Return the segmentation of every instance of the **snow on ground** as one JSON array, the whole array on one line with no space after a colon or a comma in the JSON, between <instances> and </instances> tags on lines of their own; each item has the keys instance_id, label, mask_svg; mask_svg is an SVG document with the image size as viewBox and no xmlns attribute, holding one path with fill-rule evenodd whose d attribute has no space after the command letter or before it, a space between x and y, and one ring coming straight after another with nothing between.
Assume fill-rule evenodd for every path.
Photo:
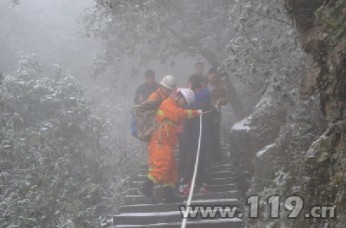
<instances>
[{"instance_id":1,"label":"snow on ground","mask_svg":"<svg viewBox=\"0 0 346 228\"><path fill-rule=\"evenodd\" d=\"M266 146L256 153L256 157L260 157L264 154L270 149L275 146L275 143L271 143L273 144L270 144Z\"/></svg>"},{"instance_id":2,"label":"snow on ground","mask_svg":"<svg viewBox=\"0 0 346 228\"><path fill-rule=\"evenodd\" d=\"M246 131L246 132L250 130L250 129L249 125L251 120L251 116L249 116L240 121L234 124L231 129L233 131Z\"/></svg>"}]
</instances>

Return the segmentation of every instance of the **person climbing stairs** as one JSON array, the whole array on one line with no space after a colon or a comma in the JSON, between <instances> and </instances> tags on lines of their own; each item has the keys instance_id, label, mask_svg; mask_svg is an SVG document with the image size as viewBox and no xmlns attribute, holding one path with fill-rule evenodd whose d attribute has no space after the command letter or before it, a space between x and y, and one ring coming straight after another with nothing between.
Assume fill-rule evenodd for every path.
<instances>
[{"instance_id":1,"label":"person climbing stairs","mask_svg":"<svg viewBox=\"0 0 346 228\"><path fill-rule=\"evenodd\" d=\"M205 208L209 207L209 210L216 206L225 209L237 208L237 213L233 216L222 216L222 211L213 216L205 216L202 211L194 218L187 218L187 227L228 227L240 228L244 226L242 218L243 216L243 206L240 200L241 196L237 189L237 185L234 180L230 165L229 146L227 143L222 143L222 160L210 166L207 172L207 181L206 179L208 194L194 193L190 208L195 208L196 206ZM161 199L157 197L146 197L138 193L139 188L147 178L146 177L147 168L143 165L138 176L133 180L132 185L128 190L124 205L120 206L119 210L119 214L113 217L113 224L112 228L139 227L181 227L183 216L183 210L186 205L187 196L180 196L180 202L172 203L163 203Z\"/></svg>"}]
</instances>

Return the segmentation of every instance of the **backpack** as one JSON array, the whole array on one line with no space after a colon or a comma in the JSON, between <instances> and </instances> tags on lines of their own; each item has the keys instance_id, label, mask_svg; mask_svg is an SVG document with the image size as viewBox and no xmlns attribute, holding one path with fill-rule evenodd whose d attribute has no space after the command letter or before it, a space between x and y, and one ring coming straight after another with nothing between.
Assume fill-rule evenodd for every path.
<instances>
[{"instance_id":1,"label":"backpack","mask_svg":"<svg viewBox=\"0 0 346 228\"><path fill-rule=\"evenodd\" d=\"M160 98L159 100L153 101L147 101L138 105L136 105L132 108L131 112L132 116L131 121L131 131L132 135L139 139L143 141L149 141L152 133L156 127L156 123L155 118L157 111L162 101Z\"/></svg>"}]
</instances>

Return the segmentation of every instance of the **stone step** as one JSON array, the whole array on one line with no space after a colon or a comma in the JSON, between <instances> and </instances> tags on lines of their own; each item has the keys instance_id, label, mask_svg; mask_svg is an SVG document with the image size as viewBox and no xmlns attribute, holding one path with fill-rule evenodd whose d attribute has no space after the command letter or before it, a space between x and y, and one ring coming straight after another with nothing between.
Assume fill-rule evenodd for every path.
<instances>
[{"instance_id":1,"label":"stone step","mask_svg":"<svg viewBox=\"0 0 346 228\"><path fill-rule=\"evenodd\" d=\"M206 172L210 172L227 171L231 171L231 167L230 163L226 163L222 165L219 165L215 164L211 166L206 168ZM148 173L148 169L147 167L145 168L141 168L139 171L139 175L145 175L145 177Z\"/></svg>"},{"instance_id":2,"label":"stone step","mask_svg":"<svg viewBox=\"0 0 346 228\"><path fill-rule=\"evenodd\" d=\"M235 184L224 184L222 185L207 185L206 187L209 192L225 192L233 190L237 190L237 185Z\"/></svg>"},{"instance_id":3,"label":"stone step","mask_svg":"<svg viewBox=\"0 0 346 228\"><path fill-rule=\"evenodd\" d=\"M211 180L211 179L220 178L226 178L231 177L233 176L233 172L231 171L221 171L217 172L208 172L206 173L207 177Z\"/></svg>"},{"instance_id":4,"label":"stone step","mask_svg":"<svg viewBox=\"0 0 346 228\"><path fill-rule=\"evenodd\" d=\"M240 228L244 227L242 220L238 218L230 218L228 219L218 219L208 220L188 221L186 222L188 228L218 228ZM162 223L150 224L150 226L146 225L118 225L111 228L134 228L157 227L166 228L164 227L173 228L177 228L181 227L181 222L177 222L173 223Z\"/></svg>"},{"instance_id":5,"label":"stone step","mask_svg":"<svg viewBox=\"0 0 346 228\"><path fill-rule=\"evenodd\" d=\"M219 192L210 192L206 194L199 194L197 193L193 195L193 199L196 200L204 200L218 199L229 198L240 198L240 194L238 190L229 190L231 191ZM187 198L183 200L185 200L188 198L186 197Z\"/></svg>"},{"instance_id":6,"label":"stone step","mask_svg":"<svg viewBox=\"0 0 346 228\"><path fill-rule=\"evenodd\" d=\"M231 171L231 165L229 164L225 164L227 165L218 165L220 166L215 165L208 167L207 166L206 173L211 172L229 171Z\"/></svg>"},{"instance_id":7,"label":"stone step","mask_svg":"<svg viewBox=\"0 0 346 228\"><path fill-rule=\"evenodd\" d=\"M123 213L119 215L114 216L113 218L114 224L131 225L147 225L165 223L165 224L172 223L181 223L182 219L182 213L184 212L178 211L170 211L166 212L151 212L129 213ZM199 215L197 215L196 218L190 219L190 218L187 220L196 222L199 221L208 221L211 219L207 218L203 218ZM226 219L224 218L220 218L222 217L218 214L217 214L213 217L213 221L215 219ZM241 221L239 218L238 222Z\"/></svg>"},{"instance_id":8,"label":"stone step","mask_svg":"<svg viewBox=\"0 0 346 228\"><path fill-rule=\"evenodd\" d=\"M228 162L230 158L230 154L231 155L229 151L228 150L224 152L221 155L222 160L221 158L219 162L218 160L216 163L220 163L221 162L226 161ZM148 167L148 161L146 160L140 165L140 169L147 169ZM179 156L177 156L175 157L176 162L180 161L179 160ZM179 152L175 152L176 154L177 155L178 155Z\"/></svg>"},{"instance_id":9,"label":"stone step","mask_svg":"<svg viewBox=\"0 0 346 228\"><path fill-rule=\"evenodd\" d=\"M148 160L143 160L143 163L141 164L138 176L131 178L129 186L125 200L125 204L119 208L120 214L114 217L114 226L111 228L148 227L159 227L163 228L168 227L181 227L182 215L178 207L186 204L187 196L180 196L180 202L169 204L165 204L161 198L157 197L148 198L143 196L138 193L139 186L147 180L148 164ZM239 212L243 212L244 208L240 201L241 195L237 190L237 183L236 185L230 162L231 157L230 150L231 148L227 141L229 140L227 135L221 134L220 138L222 155L220 161L214 163L206 169L206 178L208 194L204 195L195 192L191 205L206 206L226 206L230 207L237 206ZM196 219L191 219L187 221L187 228L229 227L240 228L244 226L241 218L223 218L203 219L200 217ZM179 150L175 148L174 152L177 163L179 159Z\"/></svg>"},{"instance_id":10,"label":"stone step","mask_svg":"<svg viewBox=\"0 0 346 228\"><path fill-rule=\"evenodd\" d=\"M234 184L234 177L230 176L231 177L221 177L217 176L216 178L207 178L206 181L207 185L221 185ZM143 181L131 181L130 185L132 189L133 188L138 188L145 182Z\"/></svg>"},{"instance_id":11,"label":"stone step","mask_svg":"<svg viewBox=\"0 0 346 228\"><path fill-rule=\"evenodd\" d=\"M170 211L174 211L179 209L179 205L185 204L186 202L185 200L184 203L180 203L166 204L162 203L154 204L145 204L127 205L121 206L119 209L120 213L128 213L147 212ZM228 198L224 199L217 199L197 200L193 200L190 205L202 205L206 206L209 205L230 206L237 206L240 208L242 208L241 202L237 199L231 199Z\"/></svg>"},{"instance_id":12,"label":"stone step","mask_svg":"<svg viewBox=\"0 0 346 228\"><path fill-rule=\"evenodd\" d=\"M177 222L182 219L181 218L181 213L178 211L170 211L166 212L151 212L129 213L122 213L113 217L114 224L133 225L146 225L158 223L168 223Z\"/></svg>"},{"instance_id":13,"label":"stone step","mask_svg":"<svg viewBox=\"0 0 346 228\"><path fill-rule=\"evenodd\" d=\"M130 184L131 188L138 188L145 182L143 181L132 181Z\"/></svg>"},{"instance_id":14,"label":"stone step","mask_svg":"<svg viewBox=\"0 0 346 228\"><path fill-rule=\"evenodd\" d=\"M129 195L125 196L125 205L129 205L144 204L158 204L163 203L163 200L161 198L157 197L147 197L140 195L138 195L138 193L134 195Z\"/></svg>"},{"instance_id":15,"label":"stone step","mask_svg":"<svg viewBox=\"0 0 346 228\"><path fill-rule=\"evenodd\" d=\"M207 178L216 178L229 177L234 175L230 168L230 165L228 164L226 165L214 166L208 167L206 171L205 171ZM147 178L147 170L143 170L140 174L132 178L131 181L135 182L138 181L145 181Z\"/></svg>"},{"instance_id":16,"label":"stone step","mask_svg":"<svg viewBox=\"0 0 346 228\"><path fill-rule=\"evenodd\" d=\"M223 170L228 167L226 166L220 166L220 167L207 170L205 173L206 177L210 179L215 178L221 178L233 176L233 172L228 170ZM147 175L143 175L141 174L137 176L136 175L133 179L132 177L132 181L143 181L147 180Z\"/></svg>"},{"instance_id":17,"label":"stone step","mask_svg":"<svg viewBox=\"0 0 346 228\"><path fill-rule=\"evenodd\" d=\"M128 188L127 191L127 195L134 195L138 194L138 192L139 188Z\"/></svg>"},{"instance_id":18,"label":"stone step","mask_svg":"<svg viewBox=\"0 0 346 228\"><path fill-rule=\"evenodd\" d=\"M211 167L220 166L226 165L230 165L230 158L228 157L224 157L226 158L222 158L220 161L214 162L211 166Z\"/></svg>"},{"instance_id":19,"label":"stone step","mask_svg":"<svg viewBox=\"0 0 346 228\"><path fill-rule=\"evenodd\" d=\"M147 175L139 175L135 177L134 176L133 181L145 181L149 178L148 177Z\"/></svg>"},{"instance_id":20,"label":"stone step","mask_svg":"<svg viewBox=\"0 0 346 228\"><path fill-rule=\"evenodd\" d=\"M236 184L226 184L224 185L207 185L206 187L209 192L224 192L232 190L236 190L237 188ZM137 195L138 193L138 188L128 188L127 190L127 194L130 195Z\"/></svg>"},{"instance_id":21,"label":"stone step","mask_svg":"<svg viewBox=\"0 0 346 228\"><path fill-rule=\"evenodd\" d=\"M228 177L224 178L215 178L207 180L207 184L210 185L218 185L233 184L235 183L235 181L233 177Z\"/></svg>"},{"instance_id":22,"label":"stone step","mask_svg":"<svg viewBox=\"0 0 346 228\"><path fill-rule=\"evenodd\" d=\"M207 199L213 199L232 198L239 198L240 196L239 192L236 190L230 190L232 191L222 192L212 192L204 195L198 194L194 194L193 200ZM126 204L130 205L139 204L153 204L160 203L164 202L158 197L147 197L140 195L136 194L134 195L129 195L125 196L125 200ZM180 198L180 202L182 202L187 199L185 198L187 197L179 196Z\"/></svg>"}]
</instances>

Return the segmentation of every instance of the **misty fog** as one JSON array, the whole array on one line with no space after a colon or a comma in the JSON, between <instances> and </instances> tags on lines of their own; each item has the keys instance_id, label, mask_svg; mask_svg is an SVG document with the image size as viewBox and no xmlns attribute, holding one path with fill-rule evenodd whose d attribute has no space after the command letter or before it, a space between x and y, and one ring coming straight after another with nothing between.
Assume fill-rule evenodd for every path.
<instances>
[{"instance_id":1,"label":"misty fog","mask_svg":"<svg viewBox=\"0 0 346 228\"><path fill-rule=\"evenodd\" d=\"M190 205L211 206L234 206L241 212L242 216L187 219L187 227L343 227L346 221L345 208L346 167L345 152L346 80L345 75L345 1L253 0L180 0L168 1L144 0L0 0L0 227L168 227L184 227L183 215L177 206L188 204L187 199L193 193ZM193 74L200 86L193 93L196 104L200 105L197 94L204 88L208 93L208 109L197 108L201 117L210 111L213 115L205 115L207 140L201 134L194 137L183 132L190 127L188 120L171 124L173 135L165 128L166 137L177 143L169 152L173 154L170 169L178 172L177 183L164 182L151 174L154 165L152 140L145 141L131 135L134 112L134 98L137 88L145 82L145 71L152 68L158 87L169 88L169 94L162 100L175 99L178 108L194 107L182 92L177 92L161 81L165 75L174 75L177 87L192 87ZM299 206L299 200L289 209L281 210L277 218L271 216L273 203L265 201L279 195L284 200L297 195L304 203L304 209L326 205L329 215L323 218L303 213L292 219L286 217L288 213ZM184 153L184 144L197 139L196 154L203 153L200 171L191 171L191 180L184 182L186 171L195 165L195 155ZM205 182L194 192L190 192L194 173ZM179 201L170 202L163 196L169 185ZM149 195L142 193L146 183L152 184ZM203 69L200 76L195 67L195 63L203 63ZM164 156L160 155L158 168L167 164ZM158 113L155 109L155 122L160 120L160 107ZM179 95L185 99L185 105L179 106ZM256 218L249 218L250 213L258 213ZM155 125L153 132L162 130ZM202 146L204 140L212 145ZM219 77L216 84L212 77Z\"/></svg>"}]
</instances>

